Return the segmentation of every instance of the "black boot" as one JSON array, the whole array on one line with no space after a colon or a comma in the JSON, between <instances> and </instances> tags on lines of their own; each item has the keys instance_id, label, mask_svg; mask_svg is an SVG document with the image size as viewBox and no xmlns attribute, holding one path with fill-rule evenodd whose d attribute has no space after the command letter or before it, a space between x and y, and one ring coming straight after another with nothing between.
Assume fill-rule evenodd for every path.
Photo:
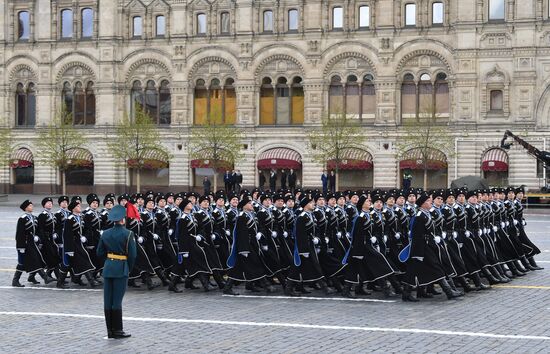
<instances>
[{"instance_id":1,"label":"black boot","mask_svg":"<svg viewBox=\"0 0 550 354\"><path fill-rule=\"evenodd\" d=\"M319 284L326 295L332 295L336 293L336 289L333 288L328 286L327 282L323 280L321 280L320 279Z\"/></svg>"},{"instance_id":2,"label":"black boot","mask_svg":"<svg viewBox=\"0 0 550 354\"><path fill-rule=\"evenodd\" d=\"M113 338L118 339L122 339L126 338L131 337L131 335L123 331L122 310L120 309L112 309L111 312L112 320L112 324Z\"/></svg>"},{"instance_id":3,"label":"black boot","mask_svg":"<svg viewBox=\"0 0 550 354\"><path fill-rule=\"evenodd\" d=\"M54 269L47 269L49 270L45 273L49 276L47 277L53 278L54 281L57 281L57 268L52 268ZM52 274L55 274L55 277L52 276Z\"/></svg>"},{"instance_id":4,"label":"black boot","mask_svg":"<svg viewBox=\"0 0 550 354\"><path fill-rule=\"evenodd\" d=\"M498 284L501 282L496 278L494 277L488 268L490 267L485 267L481 269L485 277L489 282L489 284L494 285L494 284Z\"/></svg>"},{"instance_id":5,"label":"black boot","mask_svg":"<svg viewBox=\"0 0 550 354\"><path fill-rule=\"evenodd\" d=\"M44 270L39 270L38 273L43 279L46 285L47 284L48 284L55 281L56 279L53 278L48 275L47 274Z\"/></svg>"},{"instance_id":6,"label":"black boot","mask_svg":"<svg viewBox=\"0 0 550 354\"><path fill-rule=\"evenodd\" d=\"M207 292L211 290L212 290L216 289L210 285L209 280L209 276L203 273L200 273L198 277L203 287L204 292Z\"/></svg>"},{"instance_id":7,"label":"black boot","mask_svg":"<svg viewBox=\"0 0 550 354\"><path fill-rule=\"evenodd\" d=\"M151 277L148 273L144 273L142 276L143 281L146 285L148 290L150 291L154 289L159 286L161 285L156 283L155 283Z\"/></svg>"},{"instance_id":8,"label":"black boot","mask_svg":"<svg viewBox=\"0 0 550 354\"><path fill-rule=\"evenodd\" d=\"M355 295L371 295L372 293L373 292L365 288L363 282L360 282L359 284L355 286Z\"/></svg>"},{"instance_id":9,"label":"black boot","mask_svg":"<svg viewBox=\"0 0 550 354\"><path fill-rule=\"evenodd\" d=\"M256 293L261 293L262 291L261 287L257 286L256 281L252 282L246 282L245 287L245 289L251 292Z\"/></svg>"},{"instance_id":10,"label":"black boot","mask_svg":"<svg viewBox=\"0 0 550 354\"><path fill-rule=\"evenodd\" d=\"M440 295L443 293L441 292L436 290L434 284L430 284L426 286L426 293L434 295Z\"/></svg>"},{"instance_id":11,"label":"black boot","mask_svg":"<svg viewBox=\"0 0 550 354\"><path fill-rule=\"evenodd\" d=\"M198 287L193 284L194 278L188 276L185 280L184 284L185 288L186 289L195 290L201 288L199 287ZM176 278L178 278L177 276Z\"/></svg>"},{"instance_id":12,"label":"black boot","mask_svg":"<svg viewBox=\"0 0 550 354\"><path fill-rule=\"evenodd\" d=\"M447 280L449 284L453 290L460 294L459 296L464 296L464 291L460 290L458 290L452 278L448 278Z\"/></svg>"},{"instance_id":13,"label":"black boot","mask_svg":"<svg viewBox=\"0 0 550 354\"><path fill-rule=\"evenodd\" d=\"M357 298L357 297L354 290L356 287L354 284L346 282L343 289L342 295L345 297L354 299Z\"/></svg>"},{"instance_id":14,"label":"black boot","mask_svg":"<svg viewBox=\"0 0 550 354\"><path fill-rule=\"evenodd\" d=\"M539 270L531 265L526 256L524 256L520 259L522 264L527 270L528 270L532 271Z\"/></svg>"},{"instance_id":15,"label":"black boot","mask_svg":"<svg viewBox=\"0 0 550 354\"><path fill-rule=\"evenodd\" d=\"M507 263L507 265L513 275L517 277L518 276L525 276L525 273L521 271L517 268L515 263L511 261Z\"/></svg>"},{"instance_id":16,"label":"black boot","mask_svg":"<svg viewBox=\"0 0 550 354\"><path fill-rule=\"evenodd\" d=\"M388 298L396 296L396 294L393 290L390 284L386 279L382 279L382 284L383 292L385 297Z\"/></svg>"},{"instance_id":17,"label":"black boot","mask_svg":"<svg viewBox=\"0 0 550 354\"><path fill-rule=\"evenodd\" d=\"M529 257L527 258L530 264L534 270L543 270L544 268L539 266L534 259L534 257Z\"/></svg>"},{"instance_id":18,"label":"black boot","mask_svg":"<svg viewBox=\"0 0 550 354\"><path fill-rule=\"evenodd\" d=\"M507 283L511 280L504 275L503 277L501 274L500 274L496 266L494 267L489 267L489 270L497 280L501 283Z\"/></svg>"},{"instance_id":19,"label":"black boot","mask_svg":"<svg viewBox=\"0 0 550 354\"><path fill-rule=\"evenodd\" d=\"M108 336L107 337L111 339L115 337L113 336L112 321L112 314L111 309L104 309L105 320L106 322L107 332Z\"/></svg>"},{"instance_id":20,"label":"black boot","mask_svg":"<svg viewBox=\"0 0 550 354\"><path fill-rule=\"evenodd\" d=\"M296 291L296 285L293 281L287 280L286 285L286 286L284 289L284 294L287 296L296 297L300 297L301 295L300 293Z\"/></svg>"},{"instance_id":21,"label":"black boot","mask_svg":"<svg viewBox=\"0 0 550 354\"><path fill-rule=\"evenodd\" d=\"M68 274L61 271L60 270L57 276L57 282L56 287L62 289L66 289L69 287L68 284L66 284L65 280Z\"/></svg>"},{"instance_id":22,"label":"black boot","mask_svg":"<svg viewBox=\"0 0 550 354\"><path fill-rule=\"evenodd\" d=\"M213 272L213 277L219 289L222 290L224 289L226 284L220 272L216 271Z\"/></svg>"},{"instance_id":23,"label":"black boot","mask_svg":"<svg viewBox=\"0 0 550 354\"><path fill-rule=\"evenodd\" d=\"M26 287L20 283L20 279L22 274L22 271L16 270L12 281L12 286L15 287Z\"/></svg>"},{"instance_id":24,"label":"black boot","mask_svg":"<svg viewBox=\"0 0 550 354\"><path fill-rule=\"evenodd\" d=\"M223 294L228 295L236 296L240 294L238 293L233 290L234 282L232 279L228 279L228 280L225 284L224 288L223 289Z\"/></svg>"},{"instance_id":25,"label":"black boot","mask_svg":"<svg viewBox=\"0 0 550 354\"><path fill-rule=\"evenodd\" d=\"M273 293L276 291L275 289L266 278L262 278L261 283L264 288L265 292L268 293Z\"/></svg>"},{"instance_id":26,"label":"black boot","mask_svg":"<svg viewBox=\"0 0 550 354\"><path fill-rule=\"evenodd\" d=\"M33 272L35 273L32 273L28 276L27 281L28 282L34 284L32 285L37 285L41 283L35 278L37 272Z\"/></svg>"},{"instance_id":27,"label":"black boot","mask_svg":"<svg viewBox=\"0 0 550 354\"><path fill-rule=\"evenodd\" d=\"M417 297L415 297L412 293L412 287L409 285L405 284L403 287L402 298L403 301L408 302L417 302L419 301Z\"/></svg>"},{"instance_id":28,"label":"black boot","mask_svg":"<svg viewBox=\"0 0 550 354\"><path fill-rule=\"evenodd\" d=\"M449 300L460 297L461 296L459 292L453 290L449 284L446 279L441 279L439 282L439 284Z\"/></svg>"},{"instance_id":29,"label":"black boot","mask_svg":"<svg viewBox=\"0 0 550 354\"><path fill-rule=\"evenodd\" d=\"M91 272L87 272L85 273L84 273L90 287L90 288L94 288L100 285L100 283L99 283L92 277L92 273Z\"/></svg>"},{"instance_id":30,"label":"black boot","mask_svg":"<svg viewBox=\"0 0 550 354\"><path fill-rule=\"evenodd\" d=\"M518 271L525 273L529 272L530 270L523 267L521 259L515 261L516 269L517 267Z\"/></svg>"},{"instance_id":31,"label":"black boot","mask_svg":"<svg viewBox=\"0 0 550 354\"><path fill-rule=\"evenodd\" d=\"M426 290L426 286L418 286L417 289L417 298L432 298L435 296L431 293L428 293Z\"/></svg>"},{"instance_id":32,"label":"black boot","mask_svg":"<svg viewBox=\"0 0 550 354\"><path fill-rule=\"evenodd\" d=\"M341 282L340 279L336 278L332 278L332 284L338 293L342 293L343 291L343 287Z\"/></svg>"},{"instance_id":33,"label":"black boot","mask_svg":"<svg viewBox=\"0 0 550 354\"><path fill-rule=\"evenodd\" d=\"M308 291L305 287L303 283L301 283L296 286L297 291L298 291L303 294L311 294L311 291Z\"/></svg>"},{"instance_id":34,"label":"black boot","mask_svg":"<svg viewBox=\"0 0 550 354\"><path fill-rule=\"evenodd\" d=\"M177 281L179 277L177 276L173 276L171 280L168 285L168 290L177 293L182 293L183 291L177 287Z\"/></svg>"},{"instance_id":35,"label":"black boot","mask_svg":"<svg viewBox=\"0 0 550 354\"><path fill-rule=\"evenodd\" d=\"M135 288L140 288L141 286L136 283L135 279L129 279L128 282L128 287Z\"/></svg>"},{"instance_id":36,"label":"black boot","mask_svg":"<svg viewBox=\"0 0 550 354\"><path fill-rule=\"evenodd\" d=\"M476 290L486 290L491 289L491 286L489 285L485 285L481 280L479 273L478 274L477 272L472 275L471 276L476 288Z\"/></svg>"},{"instance_id":37,"label":"black boot","mask_svg":"<svg viewBox=\"0 0 550 354\"><path fill-rule=\"evenodd\" d=\"M476 288L472 287L463 276L461 276L455 278L460 286L462 287L465 293L467 293L476 290Z\"/></svg>"},{"instance_id":38,"label":"black boot","mask_svg":"<svg viewBox=\"0 0 550 354\"><path fill-rule=\"evenodd\" d=\"M71 282L80 286L85 286L88 284L86 284L82 281L81 276L79 276L71 275Z\"/></svg>"},{"instance_id":39,"label":"black boot","mask_svg":"<svg viewBox=\"0 0 550 354\"><path fill-rule=\"evenodd\" d=\"M161 280L162 286L167 286L171 283L170 282L165 276L163 272L159 269L155 270L155 272L160 280Z\"/></svg>"},{"instance_id":40,"label":"black boot","mask_svg":"<svg viewBox=\"0 0 550 354\"><path fill-rule=\"evenodd\" d=\"M395 275L390 275L388 278L396 294L401 294L402 292L402 286L401 284Z\"/></svg>"}]
</instances>

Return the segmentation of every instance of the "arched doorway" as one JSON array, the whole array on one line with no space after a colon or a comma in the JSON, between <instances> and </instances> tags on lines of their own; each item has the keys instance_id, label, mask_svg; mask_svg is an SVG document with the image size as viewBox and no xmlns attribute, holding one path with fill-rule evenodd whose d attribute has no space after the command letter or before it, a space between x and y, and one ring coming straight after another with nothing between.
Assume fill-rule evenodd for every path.
<instances>
[{"instance_id":1,"label":"arched doorway","mask_svg":"<svg viewBox=\"0 0 550 354\"><path fill-rule=\"evenodd\" d=\"M333 160L327 162L327 171L336 171L337 164L339 171L339 178L338 189L341 190L352 189L369 188L373 188L373 158L371 154L365 150L355 149L344 150L340 163L338 164Z\"/></svg>"},{"instance_id":2,"label":"arched doorway","mask_svg":"<svg viewBox=\"0 0 550 354\"><path fill-rule=\"evenodd\" d=\"M267 182L262 187L260 182L257 184L261 187L272 189L270 185L270 179L272 170L276 175L275 190L286 187L282 185L281 177L284 172L287 176L291 173L295 173L296 179L296 183L294 187L302 186L302 156L296 151L289 148L273 148L260 153L257 159L258 180L262 174ZM287 188L291 187L288 182L288 176L286 186Z\"/></svg>"},{"instance_id":3,"label":"arched doorway","mask_svg":"<svg viewBox=\"0 0 550 354\"><path fill-rule=\"evenodd\" d=\"M169 162L165 153L157 150L147 150L143 155L142 166L140 173L140 180L141 190L150 190L159 191L159 187L169 187ZM137 171L138 162L134 160L128 160L127 163L130 173L130 184L133 188L137 186Z\"/></svg>"},{"instance_id":4,"label":"arched doorway","mask_svg":"<svg viewBox=\"0 0 550 354\"><path fill-rule=\"evenodd\" d=\"M508 154L503 149L497 148L491 148L484 153L482 157L481 168L482 173L484 178L486 179L490 186L508 186L508 179L509 161Z\"/></svg>"},{"instance_id":5,"label":"arched doorway","mask_svg":"<svg viewBox=\"0 0 550 354\"><path fill-rule=\"evenodd\" d=\"M11 179L11 189L12 193L33 193L34 175L34 160L32 152L26 148L19 148L10 156Z\"/></svg>"},{"instance_id":6,"label":"arched doorway","mask_svg":"<svg viewBox=\"0 0 550 354\"><path fill-rule=\"evenodd\" d=\"M211 191L216 192L216 190L224 189L224 172L233 170L233 165L226 161L218 161L216 162L210 159L196 159L190 161L190 166L192 170L192 189L203 194L204 190L203 182L206 176L209 180L211 185Z\"/></svg>"},{"instance_id":7,"label":"arched doorway","mask_svg":"<svg viewBox=\"0 0 550 354\"><path fill-rule=\"evenodd\" d=\"M427 180L427 188L431 189L438 188L447 188L448 184L448 165L446 155L439 150L430 148L427 149L427 160L424 159L423 148L414 148L405 152L401 157L399 165L401 175L400 179L403 187L404 186L403 175L410 175L411 179L411 187L424 187L424 175L426 170Z\"/></svg>"},{"instance_id":8,"label":"arched doorway","mask_svg":"<svg viewBox=\"0 0 550 354\"><path fill-rule=\"evenodd\" d=\"M70 194L84 194L93 192L94 180L94 162L92 153L89 150L81 148L75 148L67 151L68 167L65 172L67 193Z\"/></svg>"}]
</instances>

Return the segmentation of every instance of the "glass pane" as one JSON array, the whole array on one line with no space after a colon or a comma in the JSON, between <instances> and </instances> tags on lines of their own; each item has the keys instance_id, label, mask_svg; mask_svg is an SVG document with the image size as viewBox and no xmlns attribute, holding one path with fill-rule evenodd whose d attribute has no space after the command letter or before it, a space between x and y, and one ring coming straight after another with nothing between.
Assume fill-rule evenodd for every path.
<instances>
[{"instance_id":1,"label":"glass pane","mask_svg":"<svg viewBox=\"0 0 550 354\"><path fill-rule=\"evenodd\" d=\"M362 27L369 27L370 25L370 10L369 6L361 6L359 9L359 26Z\"/></svg>"},{"instance_id":2,"label":"glass pane","mask_svg":"<svg viewBox=\"0 0 550 354\"><path fill-rule=\"evenodd\" d=\"M16 100L17 106L16 104L17 114L17 125L22 126L26 125L26 97L25 93L22 88L21 84L16 94Z\"/></svg>"},{"instance_id":3,"label":"glass pane","mask_svg":"<svg viewBox=\"0 0 550 354\"><path fill-rule=\"evenodd\" d=\"M75 97L74 110L73 114L74 116L74 123L75 125L79 125L84 124L85 104L85 94L81 84L77 83L75 91L75 94L74 99Z\"/></svg>"},{"instance_id":4,"label":"glass pane","mask_svg":"<svg viewBox=\"0 0 550 354\"><path fill-rule=\"evenodd\" d=\"M132 110L133 108L132 114L134 114L137 107L142 108L143 102L143 95L140 82L136 81L133 85L132 92Z\"/></svg>"},{"instance_id":5,"label":"glass pane","mask_svg":"<svg viewBox=\"0 0 550 354\"><path fill-rule=\"evenodd\" d=\"M142 36L142 18L138 16L137 16L133 18L133 35L134 37L138 37Z\"/></svg>"},{"instance_id":6,"label":"glass pane","mask_svg":"<svg viewBox=\"0 0 550 354\"><path fill-rule=\"evenodd\" d=\"M414 26L416 23L416 5L414 4L407 4L405 7L405 25L408 26Z\"/></svg>"},{"instance_id":7,"label":"glass pane","mask_svg":"<svg viewBox=\"0 0 550 354\"><path fill-rule=\"evenodd\" d=\"M92 186L94 181L94 167L88 167L72 166L67 169L66 174L66 181L67 185L85 185Z\"/></svg>"},{"instance_id":8,"label":"glass pane","mask_svg":"<svg viewBox=\"0 0 550 354\"><path fill-rule=\"evenodd\" d=\"M436 86L436 113L441 114L449 113L449 91L448 84L446 83L437 83Z\"/></svg>"},{"instance_id":9,"label":"glass pane","mask_svg":"<svg viewBox=\"0 0 550 354\"><path fill-rule=\"evenodd\" d=\"M34 84L29 84L29 87L27 91L27 110L26 125L29 126L34 126L36 121L36 97L35 93Z\"/></svg>"},{"instance_id":10,"label":"glass pane","mask_svg":"<svg viewBox=\"0 0 550 354\"><path fill-rule=\"evenodd\" d=\"M198 14L197 17L197 33L200 34L205 34L206 32L206 15L204 14Z\"/></svg>"},{"instance_id":11,"label":"glass pane","mask_svg":"<svg viewBox=\"0 0 550 354\"><path fill-rule=\"evenodd\" d=\"M89 8L86 8L82 10L82 37L87 38L92 37L93 35L93 10Z\"/></svg>"},{"instance_id":12,"label":"glass pane","mask_svg":"<svg viewBox=\"0 0 550 354\"><path fill-rule=\"evenodd\" d=\"M333 28L337 29L338 28L343 28L343 8L339 7L335 7L334 9L333 7Z\"/></svg>"},{"instance_id":13,"label":"glass pane","mask_svg":"<svg viewBox=\"0 0 550 354\"><path fill-rule=\"evenodd\" d=\"M493 110L503 110L503 95L502 91L498 90L494 90L496 91L491 91L490 96L490 109Z\"/></svg>"},{"instance_id":14,"label":"glass pane","mask_svg":"<svg viewBox=\"0 0 550 354\"><path fill-rule=\"evenodd\" d=\"M166 81L161 82L160 95L160 115L159 124L171 124L171 96L169 87L169 83Z\"/></svg>"},{"instance_id":15,"label":"glass pane","mask_svg":"<svg viewBox=\"0 0 550 354\"><path fill-rule=\"evenodd\" d=\"M64 91L63 93L65 106L65 108L69 114L73 112L73 94L69 84L67 82L64 87Z\"/></svg>"},{"instance_id":16,"label":"glass pane","mask_svg":"<svg viewBox=\"0 0 550 354\"><path fill-rule=\"evenodd\" d=\"M25 168L18 168L14 169L15 179L15 183L18 184L33 184L34 182L34 167L27 167Z\"/></svg>"},{"instance_id":17,"label":"glass pane","mask_svg":"<svg viewBox=\"0 0 550 354\"><path fill-rule=\"evenodd\" d=\"M489 3L489 19L491 20L495 20L504 19L505 15L505 1L503 0L490 0Z\"/></svg>"},{"instance_id":18,"label":"glass pane","mask_svg":"<svg viewBox=\"0 0 550 354\"><path fill-rule=\"evenodd\" d=\"M416 114L416 84L410 84L404 83L401 88L402 111L403 114Z\"/></svg>"},{"instance_id":19,"label":"glass pane","mask_svg":"<svg viewBox=\"0 0 550 354\"><path fill-rule=\"evenodd\" d=\"M163 16L157 16L156 19L156 35L159 36L164 36L165 34L165 17Z\"/></svg>"},{"instance_id":20,"label":"glass pane","mask_svg":"<svg viewBox=\"0 0 550 354\"><path fill-rule=\"evenodd\" d=\"M266 31L273 31L273 12L271 11L265 11L264 13L264 17L263 30Z\"/></svg>"},{"instance_id":21,"label":"glass pane","mask_svg":"<svg viewBox=\"0 0 550 354\"><path fill-rule=\"evenodd\" d=\"M149 115L151 119L154 123L158 123L158 110L157 112L158 104L158 93L155 87L155 83L152 81L148 81L145 93L145 110Z\"/></svg>"},{"instance_id":22,"label":"glass pane","mask_svg":"<svg viewBox=\"0 0 550 354\"><path fill-rule=\"evenodd\" d=\"M274 101L273 88L269 87L262 87L260 90L260 124L265 125L271 125L275 124Z\"/></svg>"},{"instance_id":23,"label":"glass pane","mask_svg":"<svg viewBox=\"0 0 550 354\"><path fill-rule=\"evenodd\" d=\"M226 12L225 12L221 14L221 33L226 34L230 32L230 14Z\"/></svg>"},{"instance_id":24,"label":"glass pane","mask_svg":"<svg viewBox=\"0 0 550 354\"><path fill-rule=\"evenodd\" d=\"M30 31L30 17L29 12L25 11L23 11L18 13L18 39L23 40L27 40L29 39Z\"/></svg>"},{"instance_id":25,"label":"glass pane","mask_svg":"<svg viewBox=\"0 0 550 354\"><path fill-rule=\"evenodd\" d=\"M93 84L92 86L90 82L86 91L86 111L85 124L88 125L94 125L95 123L96 105L95 99L95 95L93 89Z\"/></svg>"},{"instance_id":26,"label":"glass pane","mask_svg":"<svg viewBox=\"0 0 550 354\"><path fill-rule=\"evenodd\" d=\"M194 106L194 123L198 125L206 123L207 109L207 90L203 87L195 87Z\"/></svg>"},{"instance_id":27,"label":"glass pane","mask_svg":"<svg viewBox=\"0 0 550 354\"><path fill-rule=\"evenodd\" d=\"M290 10L288 14L288 29L289 31L298 30L298 11L296 10Z\"/></svg>"},{"instance_id":28,"label":"glass pane","mask_svg":"<svg viewBox=\"0 0 550 354\"><path fill-rule=\"evenodd\" d=\"M433 13L432 16L432 23L435 24L441 24L443 23L444 11L443 3L439 2L433 3L432 10Z\"/></svg>"},{"instance_id":29,"label":"glass pane","mask_svg":"<svg viewBox=\"0 0 550 354\"><path fill-rule=\"evenodd\" d=\"M61 11L61 37L64 38L72 38L73 34L73 14L72 10L66 9Z\"/></svg>"},{"instance_id":30,"label":"glass pane","mask_svg":"<svg viewBox=\"0 0 550 354\"><path fill-rule=\"evenodd\" d=\"M225 99L224 103L225 107L224 106L225 114L225 124L235 124L236 120L236 94L235 89L226 86L225 93Z\"/></svg>"}]
</instances>

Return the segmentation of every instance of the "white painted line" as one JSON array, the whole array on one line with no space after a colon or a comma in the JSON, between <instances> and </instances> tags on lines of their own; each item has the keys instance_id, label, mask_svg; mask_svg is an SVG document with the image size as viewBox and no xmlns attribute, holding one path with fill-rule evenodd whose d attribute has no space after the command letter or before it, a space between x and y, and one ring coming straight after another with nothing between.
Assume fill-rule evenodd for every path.
<instances>
[{"instance_id":1,"label":"white painted line","mask_svg":"<svg viewBox=\"0 0 550 354\"><path fill-rule=\"evenodd\" d=\"M363 302L367 302L390 303L394 303L397 301L393 300L368 299L361 299L339 298L330 298L316 297L302 296L298 297L284 296L277 296L245 295L238 295L236 296L223 294L222 297L241 298L246 298L269 299L278 299L301 300L326 301L342 301Z\"/></svg>"},{"instance_id":2,"label":"white painted line","mask_svg":"<svg viewBox=\"0 0 550 354\"><path fill-rule=\"evenodd\" d=\"M17 260L17 257L0 257L1 260Z\"/></svg>"},{"instance_id":3,"label":"white painted line","mask_svg":"<svg viewBox=\"0 0 550 354\"><path fill-rule=\"evenodd\" d=\"M15 250L15 247L13 246L0 246L0 249L10 249Z\"/></svg>"},{"instance_id":4,"label":"white painted line","mask_svg":"<svg viewBox=\"0 0 550 354\"><path fill-rule=\"evenodd\" d=\"M0 290L10 290L8 289L15 290L41 290L62 291L74 291L95 292L101 292L104 290L102 289L87 289L69 288L65 289L46 287L39 287L27 286L19 288L19 287L4 286L0 286Z\"/></svg>"},{"instance_id":5,"label":"white painted line","mask_svg":"<svg viewBox=\"0 0 550 354\"><path fill-rule=\"evenodd\" d=\"M370 332L386 332L401 333L424 334L431 334L451 336L480 337L502 339L510 339L515 340L520 339L549 341L550 337L546 336L500 334L477 332L468 332L460 331L402 328L369 327L351 326L321 325L277 322L251 322L233 321L190 319L158 318L124 317L124 321L133 322L157 322L174 323L197 324L208 324L212 325L233 326L264 327L295 328L332 330ZM0 311L0 316L23 316L73 318L96 319L104 320L104 316L83 314L52 313L26 312Z\"/></svg>"},{"instance_id":6,"label":"white painted line","mask_svg":"<svg viewBox=\"0 0 550 354\"><path fill-rule=\"evenodd\" d=\"M540 261L538 260L535 262L540 263L550 263L550 261Z\"/></svg>"}]
</instances>

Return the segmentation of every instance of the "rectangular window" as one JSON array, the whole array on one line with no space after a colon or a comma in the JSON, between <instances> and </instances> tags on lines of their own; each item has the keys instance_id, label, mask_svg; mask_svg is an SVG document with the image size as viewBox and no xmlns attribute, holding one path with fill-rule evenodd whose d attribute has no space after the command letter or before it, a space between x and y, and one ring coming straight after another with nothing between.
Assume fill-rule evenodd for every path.
<instances>
[{"instance_id":1,"label":"rectangular window","mask_svg":"<svg viewBox=\"0 0 550 354\"><path fill-rule=\"evenodd\" d=\"M416 24L416 4L406 4L405 7L405 26L415 26Z\"/></svg>"},{"instance_id":2,"label":"rectangular window","mask_svg":"<svg viewBox=\"0 0 550 354\"><path fill-rule=\"evenodd\" d=\"M133 17L133 37L141 37L142 35L142 18L139 16L135 16L137 17Z\"/></svg>"},{"instance_id":3,"label":"rectangular window","mask_svg":"<svg viewBox=\"0 0 550 354\"><path fill-rule=\"evenodd\" d=\"M490 110L493 111L502 111L503 109L503 92L500 90L494 90L490 92Z\"/></svg>"},{"instance_id":4,"label":"rectangular window","mask_svg":"<svg viewBox=\"0 0 550 354\"><path fill-rule=\"evenodd\" d=\"M504 20L505 16L505 0L489 0L489 20Z\"/></svg>"},{"instance_id":5,"label":"rectangular window","mask_svg":"<svg viewBox=\"0 0 550 354\"><path fill-rule=\"evenodd\" d=\"M298 29L298 10L293 9L288 12L288 30L291 31L297 31Z\"/></svg>"},{"instance_id":6,"label":"rectangular window","mask_svg":"<svg viewBox=\"0 0 550 354\"><path fill-rule=\"evenodd\" d=\"M359 27L362 28L368 28L370 25L370 10L369 6L363 6L359 7Z\"/></svg>"},{"instance_id":7,"label":"rectangular window","mask_svg":"<svg viewBox=\"0 0 550 354\"><path fill-rule=\"evenodd\" d=\"M230 32L230 15L228 12L225 12L221 13L220 23L221 27L220 32L222 34L229 34Z\"/></svg>"},{"instance_id":8,"label":"rectangular window","mask_svg":"<svg viewBox=\"0 0 550 354\"><path fill-rule=\"evenodd\" d=\"M436 25L439 24L443 24L444 14L444 6L442 2L434 2L432 5L432 24Z\"/></svg>"},{"instance_id":9,"label":"rectangular window","mask_svg":"<svg viewBox=\"0 0 550 354\"><path fill-rule=\"evenodd\" d=\"M202 35L206 34L207 28L206 18L206 14L198 14L197 17L197 34Z\"/></svg>"},{"instance_id":10,"label":"rectangular window","mask_svg":"<svg viewBox=\"0 0 550 354\"><path fill-rule=\"evenodd\" d=\"M343 8L341 7L337 7L333 8L333 20L332 18L333 29L343 29Z\"/></svg>"},{"instance_id":11,"label":"rectangular window","mask_svg":"<svg viewBox=\"0 0 550 354\"><path fill-rule=\"evenodd\" d=\"M83 38L91 38L93 35L93 10L89 8L86 8L81 11L82 17L82 26L81 31L82 29L81 36Z\"/></svg>"},{"instance_id":12,"label":"rectangular window","mask_svg":"<svg viewBox=\"0 0 550 354\"><path fill-rule=\"evenodd\" d=\"M161 15L156 17L156 35L157 37L161 37L165 36L166 28L165 17Z\"/></svg>"},{"instance_id":13,"label":"rectangular window","mask_svg":"<svg viewBox=\"0 0 550 354\"><path fill-rule=\"evenodd\" d=\"M28 40L30 35L30 16L28 11L22 11L18 13L18 40Z\"/></svg>"},{"instance_id":14,"label":"rectangular window","mask_svg":"<svg viewBox=\"0 0 550 354\"><path fill-rule=\"evenodd\" d=\"M73 36L73 14L72 10L66 9L61 11L61 37L64 38L72 38Z\"/></svg>"},{"instance_id":15,"label":"rectangular window","mask_svg":"<svg viewBox=\"0 0 550 354\"><path fill-rule=\"evenodd\" d=\"M266 32L272 32L273 30L273 12L271 11L264 11L263 16L263 31Z\"/></svg>"}]
</instances>

